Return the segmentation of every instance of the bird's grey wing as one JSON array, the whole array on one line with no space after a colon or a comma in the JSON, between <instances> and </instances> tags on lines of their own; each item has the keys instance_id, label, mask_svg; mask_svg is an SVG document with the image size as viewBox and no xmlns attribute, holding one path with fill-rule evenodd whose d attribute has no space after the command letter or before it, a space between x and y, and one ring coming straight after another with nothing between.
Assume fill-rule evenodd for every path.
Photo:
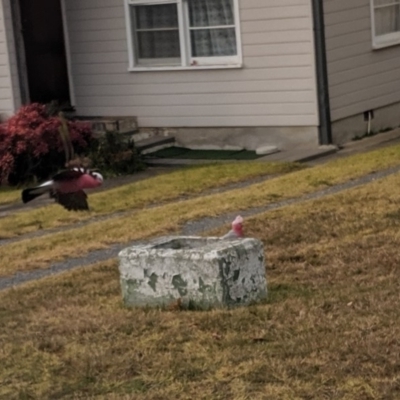
<instances>
[{"instance_id":1,"label":"bird's grey wing","mask_svg":"<svg viewBox=\"0 0 400 400\"><path fill-rule=\"evenodd\" d=\"M70 211L89 210L87 199L87 194L82 190L70 193L64 193L57 191L53 191L52 196L55 200L58 203L68 210Z\"/></svg>"},{"instance_id":2,"label":"bird's grey wing","mask_svg":"<svg viewBox=\"0 0 400 400\"><path fill-rule=\"evenodd\" d=\"M230 230L229 232L221 237L221 239L232 239L237 238L237 236L233 230Z\"/></svg>"}]
</instances>

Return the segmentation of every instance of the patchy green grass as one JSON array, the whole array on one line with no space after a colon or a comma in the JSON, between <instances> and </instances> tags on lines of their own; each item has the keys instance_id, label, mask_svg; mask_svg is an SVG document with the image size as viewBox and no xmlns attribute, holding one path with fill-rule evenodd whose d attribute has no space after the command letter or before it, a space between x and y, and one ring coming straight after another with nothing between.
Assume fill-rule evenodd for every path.
<instances>
[{"instance_id":1,"label":"patchy green grass","mask_svg":"<svg viewBox=\"0 0 400 400\"><path fill-rule=\"evenodd\" d=\"M396 175L340 194L263 214L245 221L246 235L260 238L265 245L269 299L264 304L233 310L217 310L206 312L172 310L128 309L122 306L116 262L109 262L46 279L15 289L0 293L0 399L45 399L77 398L154 400L163 399L230 399L234 400L289 399L367 400L400 398L400 319L399 315L400 215L400 176ZM222 233L226 228L212 232Z\"/></svg>"},{"instance_id":2,"label":"patchy green grass","mask_svg":"<svg viewBox=\"0 0 400 400\"><path fill-rule=\"evenodd\" d=\"M29 211L16 213L0 220L0 238L7 238L41 229L46 229L65 225L69 225L98 216L123 211L138 209L154 204L178 199L184 196L192 196L200 194L204 191L230 184L238 183L244 180L265 176L283 174L305 168L305 166L297 163L244 162L240 163L214 164L190 167L151 178L90 195L90 202L91 212L69 212L55 204ZM4 191L4 199L11 197L5 195L8 191ZM0 204L3 195L0 191Z\"/></svg>"},{"instance_id":3,"label":"patchy green grass","mask_svg":"<svg viewBox=\"0 0 400 400\"><path fill-rule=\"evenodd\" d=\"M126 243L131 241L156 235L175 232L186 222L208 216L214 216L225 212L238 211L258 206L264 206L279 200L295 197L312 192L327 186L347 181L382 168L400 164L400 159L399 155L400 147L396 146L331 162L320 166L295 172L241 189L236 189L224 193L209 195L130 213L121 217L115 217L105 221L95 222L87 226L23 241L0 247L0 259L4 261L0 266L0 276L8 275L20 270L29 270L48 267L49 263L53 261L58 261L68 257L83 255L92 250L104 248L114 243ZM40 225L42 220L40 217L36 223ZM42 209L43 214L47 209ZM4 221L2 225L5 230Z\"/></svg>"}]
</instances>

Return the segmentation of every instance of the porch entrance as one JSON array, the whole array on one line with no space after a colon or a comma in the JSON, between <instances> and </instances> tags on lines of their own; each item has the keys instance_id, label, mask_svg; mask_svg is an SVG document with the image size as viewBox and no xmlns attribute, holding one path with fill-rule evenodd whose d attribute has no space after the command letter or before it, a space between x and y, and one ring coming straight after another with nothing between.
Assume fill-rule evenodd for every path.
<instances>
[{"instance_id":1,"label":"porch entrance","mask_svg":"<svg viewBox=\"0 0 400 400\"><path fill-rule=\"evenodd\" d=\"M16 39L19 55L20 78L22 85L22 95L24 103L33 102L48 103L55 101L65 108L70 108L71 102L63 23L61 0L20 0L15 2L16 12L19 16L19 30L16 26Z\"/></svg>"}]
</instances>

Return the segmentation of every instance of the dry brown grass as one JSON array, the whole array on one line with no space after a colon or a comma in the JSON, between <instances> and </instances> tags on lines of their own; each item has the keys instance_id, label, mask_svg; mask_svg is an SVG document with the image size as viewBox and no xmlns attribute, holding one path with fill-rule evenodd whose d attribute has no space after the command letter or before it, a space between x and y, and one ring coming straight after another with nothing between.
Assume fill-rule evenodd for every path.
<instances>
[{"instance_id":1,"label":"dry brown grass","mask_svg":"<svg viewBox=\"0 0 400 400\"><path fill-rule=\"evenodd\" d=\"M395 400L400 398L400 333L399 302L400 283L398 276L400 233L400 176L394 176L345 193L268 213L246 221L247 235L261 238L265 245L270 299L267 303L241 309L204 312L128 309L122 307L116 262L111 262L48 279L0 294L0 399L133 399L137 400L192 399L257 400L262 399Z\"/></svg>"},{"instance_id":2,"label":"dry brown grass","mask_svg":"<svg viewBox=\"0 0 400 400\"><path fill-rule=\"evenodd\" d=\"M12 203L17 202L20 198L21 197L20 190L17 190L13 188L4 187L0 187L0 205Z\"/></svg>"},{"instance_id":3,"label":"dry brown grass","mask_svg":"<svg viewBox=\"0 0 400 400\"><path fill-rule=\"evenodd\" d=\"M136 210L150 205L178 199L184 196L193 196L211 188L217 188L230 183L234 183L255 177L298 171L256 186L249 192L247 201L241 201L240 207L247 207L254 201L261 203L257 197L261 195L265 197L261 204L265 204L281 199L297 196L317 190L324 187L347 181L372 172L400 165L400 146L391 146L386 148L333 161L319 167L303 169L304 165L289 163L248 162L210 165L189 168L120 187L90 196L91 213L73 213L63 210L59 205L52 205L35 210L17 213L6 218L0 219L0 238L8 238L30 232L61 226L69 225L98 216L109 214L120 211ZM243 191L231 192L236 197L242 195Z\"/></svg>"},{"instance_id":4,"label":"dry brown grass","mask_svg":"<svg viewBox=\"0 0 400 400\"><path fill-rule=\"evenodd\" d=\"M211 195L170 204L129 214L122 217L117 217L104 221L93 223L87 226L60 233L53 234L0 247L0 258L3 262L0 266L0 276L8 275L20 270L29 270L48 267L51 262L58 261L68 257L83 255L92 250L104 248L113 243L125 243L135 240L161 234L176 232L182 224L195 219L232 211L238 211L258 206L263 206L284 199L299 196L335 184L349 180L370 172L400 163L399 152L400 147L390 147L384 149L339 160L317 167L295 172L241 189L232 190L226 193ZM45 214L46 209L41 210Z\"/></svg>"},{"instance_id":5,"label":"dry brown grass","mask_svg":"<svg viewBox=\"0 0 400 400\"><path fill-rule=\"evenodd\" d=\"M54 204L32 210L16 213L0 220L0 238L8 238L37 230L69 225L95 217L122 211L133 210L155 204L178 199L183 196L191 196L200 194L204 191L262 176L283 174L305 168L306 166L296 163L260 162L245 162L241 163L229 163L205 165L183 168L179 170L93 194L90 194L90 202L91 212L69 212L58 205ZM20 199L20 192L10 191L5 190L0 191L0 204L12 198Z\"/></svg>"}]
</instances>

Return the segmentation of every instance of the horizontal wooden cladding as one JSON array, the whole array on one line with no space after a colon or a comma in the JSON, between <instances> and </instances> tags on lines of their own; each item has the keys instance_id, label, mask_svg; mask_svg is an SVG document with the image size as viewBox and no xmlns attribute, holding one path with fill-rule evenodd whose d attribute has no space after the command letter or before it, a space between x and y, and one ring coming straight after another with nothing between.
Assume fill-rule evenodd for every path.
<instances>
[{"instance_id":1,"label":"horizontal wooden cladding","mask_svg":"<svg viewBox=\"0 0 400 400\"><path fill-rule=\"evenodd\" d=\"M179 106L183 105L190 106L201 106L213 104L216 105L243 105L247 106L263 104L267 106L274 105L268 109L268 114L274 109L275 105L286 106L289 111L298 104L302 103L307 104L308 113L310 105L315 103L315 95L313 91L278 92L256 93L241 93L237 95L227 94L185 94L172 96L168 94L164 95L144 95L138 96L134 94L122 96L106 96L108 97L98 96L94 97L86 95L84 90L78 93L80 106L97 106L101 107L112 106L127 106L128 104L133 107L142 107Z\"/></svg>"},{"instance_id":2,"label":"horizontal wooden cladding","mask_svg":"<svg viewBox=\"0 0 400 400\"><path fill-rule=\"evenodd\" d=\"M309 0L270 0L262 2L259 0L246 0L244 1L240 0L239 3L241 9L245 8L247 9L265 7L276 7L280 6L284 7L296 5L305 5L309 4ZM67 10L83 10L97 8L108 8L113 5L113 0L87 0L85 1L67 1L66 4Z\"/></svg>"},{"instance_id":3,"label":"horizontal wooden cladding","mask_svg":"<svg viewBox=\"0 0 400 400\"><path fill-rule=\"evenodd\" d=\"M357 101L363 102L364 101L372 101L376 98L382 97L386 94L392 94L397 93L398 101L400 101L400 92L398 86L393 84L393 82L388 82L386 83L378 84L362 88L362 89L351 91L347 93L334 97L331 103L332 109L339 109L343 107L357 104Z\"/></svg>"},{"instance_id":4,"label":"horizontal wooden cladding","mask_svg":"<svg viewBox=\"0 0 400 400\"><path fill-rule=\"evenodd\" d=\"M354 82L365 78L374 79L377 77L376 71L379 71L378 75L383 73L388 72L392 74L397 72L399 69L399 57L393 57L393 58L382 61L371 63L363 63L359 66L355 68L351 69L347 69L341 72L332 73L329 78L330 87L334 87L341 84Z\"/></svg>"},{"instance_id":5,"label":"horizontal wooden cladding","mask_svg":"<svg viewBox=\"0 0 400 400\"><path fill-rule=\"evenodd\" d=\"M344 45L342 48L338 48L328 51L327 56L328 63L333 62L339 61L343 60L343 64L352 57L362 55L372 51L372 46L371 41L366 41L355 44L348 45Z\"/></svg>"},{"instance_id":6,"label":"horizontal wooden cladding","mask_svg":"<svg viewBox=\"0 0 400 400\"><path fill-rule=\"evenodd\" d=\"M278 19L282 19L308 17L310 16L310 5L300 5L298 6L293 6L283 7L279 6L275 7L245 8L241 9L240 15L241 21L257 21L261 20L266 22L267 24L269 20Z\"/></svg>"},{"instance_id":7,"label":"horizontal wooden cladding","mask_svg":"<svg viewBox=\"0 0 400 400\"><path fill-rule=\"evenodd\" d=\"M261 116L243 116L242 115L229 117L225 116L203 116L167 117L151 116L153 117L144 117L138 116L139 125L143 127L150 126L175 127L219 127L274 126L290 126L299 127L310 126L310 127L318 125L318 120L316 116L306 116L302 115L286 116L273 116L269 115ZM126 115L128 116L135 115L133 107L107 107L103 108L99 107L84 107L79 110L82 115Z\"/></svg>"},{"instance_id":8,"label":"horizontal wooden cladding","mask_svg":"<svg viewBox=\"0 0 400 400\"><path fill-rule=\"evenodd\" d=\"M127 43L123 42L114 41L116 42L90 43L87 44L83 43L78 44L76 43L72 46L72 54L75 62L79 64L81 63L112 62L128 61ZM308 43L301 42L299 43L287 43L271 44L248 46L243 46L243 53L244 57L255 57L267 55L271 57L284 55L309 55L312 51L312 41Z\"/></svg>"},{"instance_id":9,"label":"horizontal wooden cladding","mask_svg":"<svg viewBox=\"0 0 400 400\"><path fill-rule=\"evenodd\" d=\"M6 54L8 51L7 46L5 41L1 42L0 43L0 54Z\"/></svg>"},{"instance_id":10,"label":"horizontal wooden cladding","mask_svg":"<svg viewBox=\"0 0 400 400\"><path fill-rule=\"evenodd\" d=\"M312 39L311 29L304 29L302 30L293 30L273 32L265 32L247 33L242 35L242 44L245 46L252 46L260 44L279 43L289 43L310 42Z\"/></svg>"},{"instance_id":11,"label":"horizontal wooden cladding","mask_svg":"<svg viewBox=\"0 0 400 400\"><path fill-rule=\"evenodd\" d=\"M9 76L7 79L8 80L8 84L5 85L0 87L1 88L0 93L0 99L4 100L5 99L12 99L12 91L10 86L11 84Z\"/></svg>"},{"instance_id":12,"label":"horizontal wooden cladding","mask_svg":"<svg viewBox=\"0 0 400 400\"><path fill-rule=\"evenodd\" d=\"M117 5L110 0L68 0L68 22L77 110L80 114L105 115L137 115L141 126L284 126L314 126L318 124L311 10L310 0L239 0L243 57L243 68L214 70L178 70L142 72L128 72L128 55L124 9L122 0Z\"/></svg>"},{"instance_id":13,"label":"horizontal wooden cladding","mask_svg":"<svg viewBox=\"0 0 400 400\"><path fill-rule=\"evenodd\" d=\"M398 82L395 86L399 92L399 98L400 96L400 68L396 69L382 72L381 71L370 74L358 79L356 78L343 84L331 86L330 92L332 97L337 97L346 95L350 93L354 93L358 91L362 92L366 89L371 91L378 90L383 85ZM375 67L375 71L377 70Z\"/></svg>"},{"instance_id":14,"label":"horizontal wooden cladding","mask_svg":"<svg viewBox=\"0 0 400 400\"><path fill-rule=\"evenodd\" d=\"M276 116L283 115L313 115L314 111L314 104L310 103L298 103L288 104L270 103L268 104L238 104L220 105L216 107L213 105L181 105L173 106L169 105L157 106L134 106L134 114L143 117L150 117L154 116L161 117L178 117L176 118L191 116L204 116L215 117L224 116L228 117L237 116L255 116L272 115ZM79 99L80 107L93 107L98 104L92 103L90 99ZM123 104L115 104L110 98L110 103L105 105L103 104L98 106L109 106L123 107Z\"/></svg>"},{"instance_id":15,"label":"horizontal wooden cladding","mask_svg":"<svg viewBox=\"0 0 400 400\"><path fill-rule=\"evenodd\" d=\"M72 56L73 68L78 69L80 64L87 64L94 63L92 64L101 63L125 63L125 73L128 67L128 63L129 59L127 50L125 51L121 51L110 53L105 52L89 53L74 53L74 46L71 46L72 50Z\"/></svg>"},{"instance_id":16,"label":"horizontal wooden cladding","mask_svg":"<svg viewBox=\"0 0 400 400\"><path fill-rule=\"evenodd\" d=\"M326 44L326 48L328 52L340 49L344 47L344 42L348 46L362 44L367 42L368 43L371 39L371 29L367 28L356 32L344 33L340 36L332 37L328 39Z\"/></svg>"},{"instance_id":17,"label":"horizontal wooden cladding","mask_svg":"<svg viewBox=\"0 0 400 400\"><path fill-rule=\"evenodd\" d=\"M400 47L397 46L376 51L372 49L370 0L325 0L324 4L327 44L328 76L332 119L337 120L364 112L369 109L379 108L400 100L400 69L399 65L400 55Z\"/></svg>"},{"instance_id":18,"label":"horizontal wooden cladding","mask_svg":"<svg viewBox=\"0 0 400 400\"><path fill-rule=\"evenodd\" d=\"M264 92L287 91L291 92L305 90L310 90L314 89L314 81L311 79L302 79L300 80L281 80L267 81L231 82L196 82L195 84L179 83L150 84L134 85L109 85L81 86L76 89L76 94L83 93L87 96L114 96L137 95L166 94L172 94L170 95L197 93L197 94L232 93L239 95L244 92Z\"/></svg>"},{"instance_id":19,"label":"horizontal wooden cladding","mask_svg":"<svg viewBox=\"0 0 400 400\"><path fill-rule=\"evenodd\" d=\"M367 30L371 31L371 20L370 16L365 18L357 19L357 23L354 23L354 21L349 21L338 24L333 25L326 27L325 31L327 42L339 36L343 41L343 36L347 35L361 31L365 31Z\"/></svg>"},{"instance_id":20,"label":"horizontal wooden cladding","mask_svg":"<svg viewBox=\"0 0 400 400\"><path fill-rule=\"evenodd\" d=\"M341 24L345 22L349 22L354 21L352 22L357 23L355 21L370 17L370 9L369 0L364 0L363 5L364 6L352 8L351 10L345 9L345 10L334 12L336 13L325 14L325 25L328 27L333 26L331 25Z\"/></svg>"},{"instance_id":21,"label":"horizontal wooden cladding","mask_svg":"<svg viewBox=\"0 0 400 400\"><path fill-rule=\"evenodd\" d=\"M376 96L377 97L368 98L362 101L357 101L356 103L347 105L344 107L340 107L332 110L332 121L336 121L345 118L349 116L360 114L368 110L377 109L389 105L400 102L400 97L397 91L393 90L395 91L389 92L385 92L384 94Z\"/></svg>"},{"instance_id":22,"label":"horizontal wooden cladding","mask_svg":"<svg viewBox=\"0 0 400 400\"><path fill-rule=\"evenodd\" d=\"M71 9L68 11L69 15L69 18L75 21L89 21L93 20L102 23L102 21L111 18L125 18L125 13L123 3L124 0L121 0L116 7L116 5L110 3L110 7L95 7L88 9L75 10Z\"/></svg>"},{"instance_id":23,"label":"horizontal wooden cladding","mask_svg":"<svg viewBox=\"0 0 400 400\"><path fill-rule=\"evenodd\" d=\"M108 8L114 4L115 6L115 1L113 0L94 0L76 1L72 1L68 0L66 1L65 2L66 8L69 12L75 10L83 10L97 8ZM122 1L125 1L123 0L117 4L121 6Z\"/></svg>"},{"instance_id":24,"label":"horizontal wooden cladding","mask_svg":"<svg viewBox=\"0 0 400 400\"><path fill-rule=\"evenodd\" d=\"M307 42L312 39L312 34L310 29L300 29L298 30L260 32L246 33L242 35L242 44L248 46L268 43ZM120 29L99 30L82 32L83 31L71 31L69 35L69 40L73 43L75 47L80 44L89 46L97 42L101 42L100 44L107 42L112 43L116 41L122 42L126 48L126 29ZM0 31L0 42L2 41Z\"/></svg>"},{"instance_id":25,"label":"horizontal wooden cladding","mask_svg":"<svg viewBox=\"0 0 400 400\"><path fill-rule=\"evenodd\" d=\"M258 56L261 54L267 54L271 56L276 55L304 54L308 54L312 53L313 49L311 40L309 43L299 42L301 43L289 43L271 44L248 46L243 46L243 53L244 57L249 56Z\"/></svg>"},{"instance_id":26,"label":"horizontal wooden cladding","mask_svg":"<svg viewBox=\"0 0 400 400\"><path fill-rule=\"evenodd\" d=\"M280 7L284 7L302 5L308 5L310 1L311 0L271 0L260 2L260 0L245 0L239 2L240 4L240 8L245 9L257 9L261 8Z\"/></svg>"},{"instance_id":27,"label":"horizontal wooden cladding","mask_svg":"<svg viewBox=\"0 0 400 400\"><path fill-rule=\"evenodd\" d=\"M290 79L301 79L313 77L313 66L305 66L303 67L292 67L270 68L257 69L227 70L188 71L186 70L173 72L169 72L169 78L167 83L165 79L165 72L137 73L122 74L116 73L95 74L91 73L74 75L74 80L78 86L85 85L134 84L145 84L186 83L190 85L194 82L225 82L250 81Z\"/></svg>"},{"instance_id":28,"label":"horizontal wooden cladding","mask_svg":"<svg viewBox=\"0 0 400 400\"><path fill-rule=\"evenodd\" d=\"M11 91L9 91L10 87L10 80L8 76L6 75L2 75L0 74L0 98L2 98L1 96L6 96L6 98L10 97L11 93Z\"/></svg>"},{"instance_id":29,"label":"horizontal wooden cladding","mask_svg":"<svg viewBox=\"0 0 400 400\"><path fill-rule=\"evenodd\" d=\"M347 72L345 71L361 68L367 65L374 65L374 64L397 59L398 61L399 55L399 47L392 47L376 52L371 50L362 54L357 55L346 59L336 60L332 60L328 65L328 69L329 75L333 75L340 72Z\"/></svg>"},{"instance_id":30,"label":"horizontal wooden cladding","mask_svg":"<svg viewBox=\"0 0 400 400\"><path fill-rule=\"evenodd\" d=\"M313 59L312 55L282 55L280 56L266 56L248 57L244 60L245 70L251 70L268 68L273 69L278 68L295 67L313 67ZM104 62L95 62L77 63L74 65L75 75L118 74L132 76L141 76L145 75L154 77L159 76L154 72L147 74L142 72L140 73L135 72L127 73L127 59L117 62L113 58L108 57ZM182 76L185 74L200 74L205 77L207 73L218 72L220 76L231 72L231 70L199 71L192 70L194 71L169 71L170 79L176 76ZM165 72L162 72L162 78L165 82ZM101 79L97 83L102 84ZM193 77L190 79L198 79Z\"/></svg>"},{"instance_id":31,"label":"horizontal wooden cladding","mask_svg":"<svg viewBox=\"0 0 400 400\"><path fill-rule=\"evenodd\" d=\"M267 22L263 20L261 21L241 21L241 31L244 36L249 33L266 32L295 31L293 30L310 30L311 32L310 18L306 16L307 17L289 18L282 20L270 20Z\"/></svg>"},{"instance_id":32,"label":"horizontal wooden cladding","mask_svg":"<svg viewBox=\"0 0 400 400\"><path fill-rule=\"evenodd\" d=\"M369 0L324 0L324 13L328 15L331 14L336 14L346 12L350 12L355 9L364 8L369 5Z\"/></svg>"},{"instance_id":33,"label":"horizontal wooden cladding","mask_svg":"<svg viewBox=\"0 0 400 400\"><path fill-rule=\"evenodd\" d=\"M13 101L11 97L3 99L0 98L0 113L7 112L5 113L10 113L15 110L14 109Z\"/></svg>"},{"instance_id":34,"label":"horizontal wooden cladding","mask_svg":"<svg viewBox=\"0 0 400 400\"><path fill-rule=\"evenodd\" d=\"M121 41L126 42L126 37L127 33L125 28L117 28L115 29L90 30L86 31L74 30L75 31L70 30L69 35L69 40L75 44L86 42Z\"/></svg>"},{"instance_id":35,"label":"horizontal wooden cladding","mask_svg":"<svg viewBox=\"0 0 400 400\"><path fill-rule=\"evenodd\" d=\"M314 66L314 58L313 54L291 54L287 55L272 56L270 55L261 56L247 57L244 61L245 67L250 68L268 68L291 67Z\"/></svg>"},{"instance_id":36,"label":"horizontal wooden cladding","mask_svg":"<svg viewBox=\"0 0 400 400\"><path fill-rule=\"evenodd\" d=\"M125 17L115 18L111 18L104 20L102 20L100 24L99 21L93 20L87 20L89 21L81 20L72 20L68 15L68 26L70 34L74 34L75 33L84 36L86 32L93 31L107 31L117 29L126 30L126 24Z\"/></svg>"}]
</instances>

